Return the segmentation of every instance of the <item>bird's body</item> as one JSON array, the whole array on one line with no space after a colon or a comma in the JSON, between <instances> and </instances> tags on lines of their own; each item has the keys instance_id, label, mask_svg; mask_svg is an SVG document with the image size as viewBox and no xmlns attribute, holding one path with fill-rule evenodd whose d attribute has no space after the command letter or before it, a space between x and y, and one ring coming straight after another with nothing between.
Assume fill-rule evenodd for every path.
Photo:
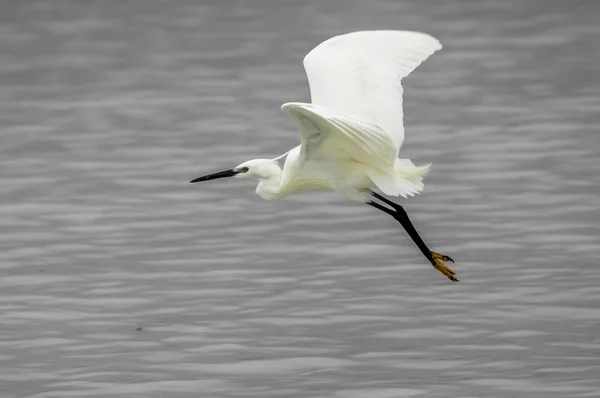
<instances>
[{"instance_id":1,"label":"bird's body","mask_svg":"<svg viewBox=\"0 0 600 398\"><path fill-rule=\"evenodd\" d=\"M303 190L334 190L352 200L366 201L370 198L364 193L376 186L370 176L378 172L376 168L361 162L351 159L347 159L328 162L310 160L302 162L300 158L301 146L299 145L288 152L282 170L277 162L270 159L257 159L250 164L261 163L260 167L262 172L256 192L262 199L269 200L282 199L296 192ZM408 159L396 159L392 171L400 182L404 184L404 188L407 195L412 195L419 192L423 187L421 179L430 169L429 165L417 167ZM246 165L250 162L245 162L242 167Z\"/></svg>"},{"instance_id":2,"label":"bird's body","mask_svg":"<svg viewBox=\"0 0 600 398\"><path fill-rule=\"evenodd\" d=\"M372 192L375 188L390 196L411 196L423 190L422 179L429 170L429 165L417 167L409 159L397 159L404 139L403 114L403 91L401 80L441 47L438 40L424 33L404 31L364 31L337 36L323 42L306 55L304 63L310 86L312 103L286 103L281 108L294 118L301 135L301 144L275 159L256 159L245 162L230 170L198 178L194 182L223 177L253 178L259 181L255 192L265 200L281 199L299 190L334 190L349 199L367 203L389 213L399 220L435 267L451 279L456 280L452 271L435 258L437 254L429 251L416 232L410 232L410 221L403 221L402 207ZM373 196L392 206L393 211L369 200ZM278 161L284 157L286 161L281 169Z\"/></svg>"}]
</instances>

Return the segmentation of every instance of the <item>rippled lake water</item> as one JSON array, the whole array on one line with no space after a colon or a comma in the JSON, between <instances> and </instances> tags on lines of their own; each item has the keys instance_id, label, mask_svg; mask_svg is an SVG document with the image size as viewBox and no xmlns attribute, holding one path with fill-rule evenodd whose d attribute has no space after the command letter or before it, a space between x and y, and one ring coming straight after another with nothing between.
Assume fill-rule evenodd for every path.
<instances>
[{"instance_id":1,"label":"rippled lake water","mask_svg":"<svg viewBox=\"0 0 600 398\"><path fill-rule=\"evenodd\" d=\"M2 2L0 20L0 397L314 397L363 398L428 397L600 397L600 250L599 8L595 1L347 1L51 1ZM454 285L431 268L395 220L368 207L347 202L330 193L302 193L279 202L266 202L254 195L252 182L236 180L188 185L189 179L257 157L275 156L298 144L299 136L291 119L278 109L283 102L310 100L301 61L305 53L327 37L354 30L376 28L414 29L433 33L445 46L405 81L406 142L401 154L419 163L435 162L422 195L402 202L431 248L454 257L461 282Z\"/></svg>"}]
</instances>

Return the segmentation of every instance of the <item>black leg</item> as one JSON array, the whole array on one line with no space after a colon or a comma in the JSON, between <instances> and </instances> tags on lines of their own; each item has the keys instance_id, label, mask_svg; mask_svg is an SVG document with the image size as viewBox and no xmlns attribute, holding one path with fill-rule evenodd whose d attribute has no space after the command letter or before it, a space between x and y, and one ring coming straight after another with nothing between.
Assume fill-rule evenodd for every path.
<instances>
[{"instance_id":1,"label":"black leg","mask_svg":"<svg viewBox=\"0 0 600 398\"><path fill-rule=\"evenodd\" d=\"M384 211L389 214L397 220L403 227L417 246L421 251L426 258L431 261L431 252L422 239L412 224L407 214L403 208L394 204L394 210L392 211L379 204L375 202L368 202L368 204L374 207Z\"/></svg>"},{"instance_id":2,"label":"black leg","mask_svg":"<svg viewBox=\"0 0 600 398\"><path fill-rule=\"evenodd\" d=\"M390 209L376 202L371 201L366 203L369 205L387 213L393 217L400 223L423 254L431 263L432 265L446 276L453 281L458 281L452 270L443 264L439 260L455 262L450 257L430 251L410 220L407 213L401 205L397 204L374 192L371 195L393 208Z\"/></svg>"}]
</instances>

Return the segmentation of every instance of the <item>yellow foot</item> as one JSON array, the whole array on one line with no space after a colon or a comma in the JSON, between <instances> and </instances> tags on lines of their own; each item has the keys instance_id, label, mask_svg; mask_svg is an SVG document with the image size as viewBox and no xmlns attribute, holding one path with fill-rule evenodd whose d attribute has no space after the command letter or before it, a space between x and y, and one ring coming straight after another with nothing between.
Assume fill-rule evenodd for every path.
<instances>
[{"instance_id":1,"label":"yellow foot","mask_svg":"<svg viewBox=\"0 0 600 398\"><path fill-rule=\"evenodd\" d=\"M431 252L431 262L434 268L440 272L453 282L457 282L460 281L456 278L455 273L452 269L445 265L442 261L450 262L454 263L454 261L448 256L433 252Z\"/></svg>"}]
</instances>

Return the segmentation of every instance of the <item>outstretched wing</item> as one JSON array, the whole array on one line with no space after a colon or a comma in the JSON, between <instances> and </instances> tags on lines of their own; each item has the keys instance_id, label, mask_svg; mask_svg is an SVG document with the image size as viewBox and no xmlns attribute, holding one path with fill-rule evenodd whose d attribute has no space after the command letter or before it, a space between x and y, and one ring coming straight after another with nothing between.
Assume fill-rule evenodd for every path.
<instances>
[{"instance_id":1,"label":"outstretched wing","mask_svg":"<svg viewBox=\"0 0 600 398\"><path fill-rule=\"evenodd\" d=\"M405 31L383 31L361 31L337 36L325 41L308 53L304 59L304 66L309 80L312 103L334 112L341 113L380 127L392 140L397 152L402 144L404 137L402 100L403 90L400 80L409 74L432 54L441 48L439 41L433 37L424 33Z\"/></svg>"},{"instance_id":2,"label":"outstretched wing","mask_svg":"<svg viewBox=\"0 0 600 398\"><path fill-rule=\"evenodd\" d=\"M384 131L376 125L359 120L347 115L335 112L317 105L304 103L286 103L281 108L294 118L301 133L301 144L300 161L315 160L333 161L337 159L352 159L384 171L393 168L397 153L394 143Z\"/></svg>"}]
</instances>

